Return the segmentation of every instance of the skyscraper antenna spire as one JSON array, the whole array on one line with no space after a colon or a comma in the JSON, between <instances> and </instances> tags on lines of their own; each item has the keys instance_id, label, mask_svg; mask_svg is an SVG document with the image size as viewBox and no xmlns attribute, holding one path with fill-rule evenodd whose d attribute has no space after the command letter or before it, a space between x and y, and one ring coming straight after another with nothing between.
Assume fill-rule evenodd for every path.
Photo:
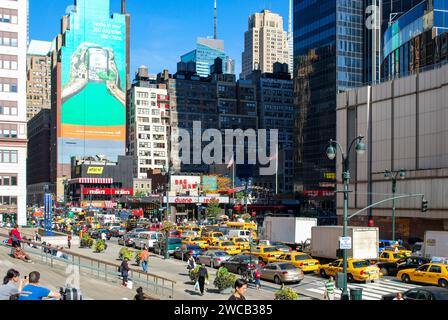
<instances>
[{"instance_id":1,"label":"skyscraper antenna spire","mask_svg":"<svg viewBox=\"0 0 448 320\"><path fill-rule=\"evenodd\" d=\"M126 0L121 0L121 13L124 14L126 13Z\"/></svg>"},{"instance_id":2,"label":"skyscraper antenna spire","mask_svg":"<svg viewBox=\"0 0 448 320\"><path fill-rule=\"evenodd\" d=\"M217 0L214 0L214 38L216 41L217 37Z\"/></svg>"}]
</instances>

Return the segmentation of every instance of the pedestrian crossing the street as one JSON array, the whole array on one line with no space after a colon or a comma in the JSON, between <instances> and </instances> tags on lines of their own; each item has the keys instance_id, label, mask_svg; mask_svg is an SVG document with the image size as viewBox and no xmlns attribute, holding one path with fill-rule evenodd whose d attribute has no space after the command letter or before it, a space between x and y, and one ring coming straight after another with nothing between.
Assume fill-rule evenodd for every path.
<instances>
[{"instance_id":1,"label":"pedestrian crossing the street","mask_svg":"<svg viewBox=\"0 0 448 320\"><path fill-rule=\"evenodd\" d=\"M403 292L408 290L414 288L418 287L418 285L408 284L396 281L389 279L382 279L373 283L363 284L365 283L352 283L348 284L349 291L351 289L362 288L362 296L363 300L381 300L382 296L388 294L395 294L398 292ZM325 291L325 287L323 284L322 286L304 289L307 291L319 294L323 297ZM341 290L335 289L335 300L340 299Z\"/></svg>"}]
</instances>

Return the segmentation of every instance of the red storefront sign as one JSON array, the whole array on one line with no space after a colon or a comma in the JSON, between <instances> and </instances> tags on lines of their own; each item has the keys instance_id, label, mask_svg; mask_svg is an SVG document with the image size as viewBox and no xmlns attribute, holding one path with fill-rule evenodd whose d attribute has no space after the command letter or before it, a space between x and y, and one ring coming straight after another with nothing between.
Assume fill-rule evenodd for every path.
<instances>
[{"instance_id":1,"label":"red storefront sign","mask_svg":"<svg viewBox=\"0 0 448 320\"><path fill-rule=\"evenodd\" d=\"M305 196L312 197L331 197L335 195L335 191L331 190L305 190L304 193Z\"/></svg>"},{"instance_id":2,"label":"red storefront sign","mask_svg":"<svg viewBox=\"0 0 448 320\"><path fill-rule=\"evenodd\" d=\"M182 198L176 197L174 202L177 203L192 203L193 201L193 199L191 198Z\"/></svg>"},{"instance_id":3,"label":"red storefront sign","mask_svg":"<svg viewBox=\"0 0 448 320\"><path fill-rule=\"evenodd\" d=\"M105 188L84 188L83 190L83 194L86 195L133 195L133 189L125 189Z\"/></svg>"}]
</instances>

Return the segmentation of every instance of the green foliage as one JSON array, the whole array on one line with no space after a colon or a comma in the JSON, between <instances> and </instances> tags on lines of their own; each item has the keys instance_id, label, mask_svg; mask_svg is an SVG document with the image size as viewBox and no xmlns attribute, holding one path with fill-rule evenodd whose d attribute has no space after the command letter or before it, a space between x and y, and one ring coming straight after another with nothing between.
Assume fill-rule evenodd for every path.
<instances>
[{"instance_id":1,"label":"green foliage","mask_svg":"<svg viewBox=\"0 0 448 320\"><path fill-rule=\"evenodd\" d=\"M229 272L227 268L223 267L220 267L216 274L216 277L213 284L217 288L221 291L228 288L232 288L234 285L237 279L238 279L237 276Z\"/></svg>"},{"instance_id":2,"label":"green foliage","mask_svg":"<svg viewBox=\"0 0 448 320\"><path fill-rule=\"evenodd\" d=\"M95 243L95 252L99 253L107 249L107 245L105 241L103 240L97 240Z\"/></svg>"},{"instance_id":3,"label":"green foliage","mask_svg":"<svg viewBox=\"0 0 448 320\"><path fill-rule=\"evenodd\" d=\"M208 204L207 209L207 213L209 217L212 216L212 217L215 216L215 217L221 213L222 212L220 207L219 205L219 201L215 199L212 199Z\"/></svg>"},{"instance_id":4,"label":"green foliage","mask_svg":"<svg viewBox=\"0 0 448 320\"><path fill-rule=\"evenodd\" d=\"M164 221L162 224L161 232L165 232L176 229L176 225L173 223L169 221Z\"/></svg>"},{"instance_id":5,"label":"green foliage","mask_svg":"<svg viewBox=\"0 0 448 320\"><path fill-rule=\"evenodd\" d=\"M237 192L236 194L236 198L240 203L244 198L244 192Z\"/></svg>"},{"instance_id":6,"label":"green foliage","mask_svg":"<svg viewBox=\"0 0 448 320\"><path fill-rule=\"evenodd\" d=\"M288 288L283 285L282 285L281 289L276 292L275 295L275 299L273 300L299 300L299 296L292 288Z\"/></svg>"},{"instance_id":7,"label":"green foliage","mask_svg":"<svg viewBox=\"0 0 448 320\"><path fill-rule=\"evenodd\" d=\"M91 248L94 244L94 240L95 239L91 238L90 234L86 233L85 233L82 238L80 242L81 249L82 248Z\"/></svg>"},{"instance_id":8,"label":"green foliage","mask_svg":"<svg viewBox=\"0 0 448 320\"><path fill-rule=\"evenodd\" d=\"M136 264L140 265L141 259L141 252L144 250L137 250L139 251L135 252L135 260Z\"/></svg>"},{"instance_id":9,"label":"green foliage","mask_svg":"<svg viewBox=\"0 0 448 320\"><path fill-rule=\"evenodd\" d=\"M198 264L194 269L190 270L189 273L190 280L195 281L197 277L198 272L199 272L200 267Z\"/></svg>"},{"instance_id":10,"label":"green foliage","mask_svg":"<svg viewBox=\"0 0 448 320\"><path fill-rule=\"evenodd\" d=\"M129 249L125 247L121 249L120 248L119 255L119 259L123 260L126 259L129 261L134 257L134 252Z\"/></svg>"},{"instance_id":11,"label":"green foliage","mask_svg":"<svg viewBox=\"0 0 448 320\"><path fill-rule=\"evenodd\" d=\"M246 222L250 222L251 221L251 217L250 214L244 214L240 217Z\"/></svg>"},{"instance_id":12,"label":"green foliage","mask_svg":"<svg viewBox=\"0 0 448 320\"><path fill-rule=\"evenodd\" d=\"M139 198L143 197L147 194L143 191L140 190L134 193L134 197Z\"/></svg>"}]
</instances>

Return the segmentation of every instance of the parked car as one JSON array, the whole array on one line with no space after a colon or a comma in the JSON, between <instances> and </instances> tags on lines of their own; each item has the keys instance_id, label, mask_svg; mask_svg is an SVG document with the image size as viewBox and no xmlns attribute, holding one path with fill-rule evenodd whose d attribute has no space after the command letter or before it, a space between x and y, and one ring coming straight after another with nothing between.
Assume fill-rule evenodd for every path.
<instances>
[{"instance_id":1,"label":"parked car","mask_svg":"<svg viewBox=\"0 0 448 320\"><path fill-rule=\"evenodd\" d=\"M175 249L173 254L174 258L186 261L192 256L195 258L202 254L205 251L198 245L184 244Z\"/></svg>"},{"instance_id":2,"label":"parked car","mask_svg":"<svg viewBox=\"0 0 448 320\"><path fill-rule=\"evenodd\" d=\"M177 237L171 238L173 237L169 237L168 240L168 254L172 255L173 254L174 254L175 249L182 246L182 239ZM161 237L163 238L159 238L159 241L154 243L154 252L161 255L164 255L165 251L166 241L167 241L165 237Z\"/></svg>"},{"instance_id":3,"label":"parked car","mask_svg":"<svg viewBox=\"0 0 448 320\"><path fill-rule=\"evenodd\" d=\"M236 273L242 275L246 274L247 270L253 270L255 267L255 261L259 261L258 257L254 256L255 255L250 256L250 255L245 254L243 255L239 255L233 256L229 259L221 263L221 265L228 269L230 273L231 272Z\"/></svg>"},{"instance_id":4,"label":"parked car","mask_svg":"<svg viewBox=\"0 0 448 320\"><path fill-rule=\"evenodd\" d=\"M403 258L395 262L380 262L376 264L380 269L382 274L385 276L396 276L399 271L407 269L417 268L422 265L430 262L430 259L416 256L409 257Z\"/></svg>"},{"instance_id":5,"label":"parked car","mask_svg":"<svg viewBox=\"0 0 448 320\"><path fill-rule=\"evenodd\" d=\"M129 247L133 247L135 239L138 237L138 233L129 232L124 235L122 236L124 237L119 238L118 243L120 245Z\"/></svg>"},{"instance_id":6,"label":"parked car","mask_svg":"<svg viewBox=\"0 0 448 320\"><path fill-rule=\"evenodd\" d=\"M198 232L189 230L188 230L181 232L181 238L194 237L199 237L199 236Z\"/></svg>"},{"instance_id":7,"label":"parked car","mask_svg":"<svg viewBox=\"0 0 448 320\"><path fill-rule=\"evenodd\" d=\"M261 279L270 281L274 281L277 285L278 284L293 282L300 283L304 279L304 275L303 271L299 268L295 267L292 263L277 262L273 262L275 263L270 263L260 269Z\"/></svg>"},{"instance_id":8,"label":"parked car","mask_svg":"<svg viewBox=\"0 0 448 320\"><path fill-rule=\"evenodd\" d=\"M137 237L134 242L134 247L138 249L143 249L145 245L149 250L153 250L154 248L154 244L159 241L159 237L163 237L163 234L159 232L151 231L147 231L143 232L138 232Z\"/></svg>"},{"instance_id":9,"label":"parked car","mask_svg":"<svg viewBox=\"0 0 448 320\"><path fill-rule=\"evenodd\" d=\"M432 286L426 286L424 287L420 287L414 288L404 292L402 295L404 300L448 300L448 289ZM395 298L395 294L391 294L383 295L381 300L392 300Z\"/></svg>"},{"instance_id":10,"label":"parked car","mask_svg":"<svg viewBox=\"0 0 448 320\"><path fill-rule=\"evenodd\" d=\"M216 267L220 267L223 262L229 260L232 256L221 250L208 250L196 258L198 262L203 264L212 268Z\"/></svg>"},{"instance_id":11,"label":"parked car","mask_svg":"<svg viewBox=\"0 0 448 320\"><path fill-rule=\"evenodd\" d=\"M177 230L172 230L168 231L168 237L171 238L181 238L181 232L180 232Z\"/></svg>"},{"instance_id":12,"label":"parked car","mask_svg":"<svg viewBox=\"0 0 448 320\"><path fill-rule=\"evenodd\" d=\"M309 255L305 253L299 252L290 252L282 255L274 260L274 262L279 262L290 263L299 268L304 272L314 272L319 271L320 264L318 260L314 259Z\"/></svg>"}]
</instances>

